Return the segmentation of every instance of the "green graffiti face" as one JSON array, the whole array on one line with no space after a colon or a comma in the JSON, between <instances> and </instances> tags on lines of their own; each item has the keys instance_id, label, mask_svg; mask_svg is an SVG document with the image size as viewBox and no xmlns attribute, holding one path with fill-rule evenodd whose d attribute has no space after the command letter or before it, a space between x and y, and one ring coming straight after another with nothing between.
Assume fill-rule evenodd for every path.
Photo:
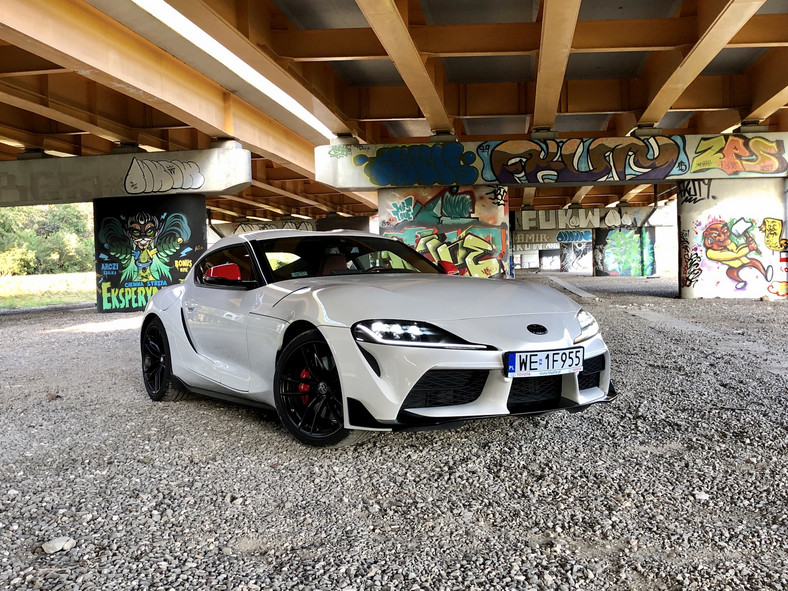
<instances>
[{"instance_id":1,"label":"green graffiti face","mask_svg":"<svg viewBox=\"0 0 788 591\"><path fill-rule=\"evenodd\" d=\"M129 235L136 248L139 250L143 250L148 247L155 237L156 235L156 229L153 222L142 223L132 222L129 227Z\"/></svg>"}]
</instances>

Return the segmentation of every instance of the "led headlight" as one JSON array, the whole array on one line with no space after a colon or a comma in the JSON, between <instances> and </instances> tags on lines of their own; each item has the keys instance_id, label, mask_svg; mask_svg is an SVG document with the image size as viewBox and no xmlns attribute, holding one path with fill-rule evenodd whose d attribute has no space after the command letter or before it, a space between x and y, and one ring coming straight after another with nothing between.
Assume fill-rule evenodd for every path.
<instances>
[{"instance_id":1,"label":"led headlight","mask_svg":"<svg viewBox=\"0 0 788 591\"><path fill-rule=\"evenodd\" d=\"M384 320L370 320L356 323L352 328L353 337L358 341L389 345L461 349L486 349L486 346L469 343L450 333L428 323L412 321Z\"/></svg>"},{"instance_id":2,"label":"led headlight","mask_svg":"<svg viewBox=\"0 0 788 591\"><path fill-rule=\"evenodd\" d=\"M576 317L580 324L581 330L581 334L573 342L578 343L589 339L598 334L599 330L598 324L594 317L589 313L582 309L577 313Z\"/></svg>"}]
</instances>

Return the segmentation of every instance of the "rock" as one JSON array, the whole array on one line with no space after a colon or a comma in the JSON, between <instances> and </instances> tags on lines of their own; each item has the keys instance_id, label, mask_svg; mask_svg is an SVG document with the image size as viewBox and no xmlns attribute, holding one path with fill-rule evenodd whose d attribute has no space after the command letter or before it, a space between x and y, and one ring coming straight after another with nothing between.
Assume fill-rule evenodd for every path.
<instances>
[{"instance_id":1,"label":"rock","mask_svg":"<svg viewBox=\"0 0 788 591\"><path fill-rule=\"evenodd\" d=\"M55 538L43 544L42 548L46 554L52 554L61 551L68 551L75 547L76 541L68 536Z\"/></svg>"}]
</instances>

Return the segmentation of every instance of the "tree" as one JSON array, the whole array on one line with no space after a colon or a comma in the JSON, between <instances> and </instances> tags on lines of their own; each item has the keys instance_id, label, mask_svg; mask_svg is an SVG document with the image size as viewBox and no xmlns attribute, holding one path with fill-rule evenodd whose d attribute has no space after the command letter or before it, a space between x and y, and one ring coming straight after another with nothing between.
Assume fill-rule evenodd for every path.
<instances>
[{"instance_id":1,"label":"tree","mask_svg":"<svg viewBox=\"0 0 788 591\"><path fill-rule=\"evenodd\" d=\"M31 206L14 208L0 208L0 274L15 274L81 272L93 270L94 260L92 203ZM30 254L33 253L32 270Z\"/></svg>"}]
</instances>

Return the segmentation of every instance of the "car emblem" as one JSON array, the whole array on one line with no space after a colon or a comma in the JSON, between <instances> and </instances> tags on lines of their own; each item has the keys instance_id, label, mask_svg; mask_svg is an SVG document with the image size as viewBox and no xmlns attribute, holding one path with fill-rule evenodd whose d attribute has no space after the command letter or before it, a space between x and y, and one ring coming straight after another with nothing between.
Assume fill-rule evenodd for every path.
<instances>
[{"instance_id":1,"label":"car emblem","mask_svg":"<svg viewBox=\"0 0 788 591\"><path fill-rule=\"evenodd\" d=\"M538 335L543 335L547 333L547 328L542 325L538 324L531 324L527 326L527 330L532 333Z\"/></svg>"}]
</instances>

